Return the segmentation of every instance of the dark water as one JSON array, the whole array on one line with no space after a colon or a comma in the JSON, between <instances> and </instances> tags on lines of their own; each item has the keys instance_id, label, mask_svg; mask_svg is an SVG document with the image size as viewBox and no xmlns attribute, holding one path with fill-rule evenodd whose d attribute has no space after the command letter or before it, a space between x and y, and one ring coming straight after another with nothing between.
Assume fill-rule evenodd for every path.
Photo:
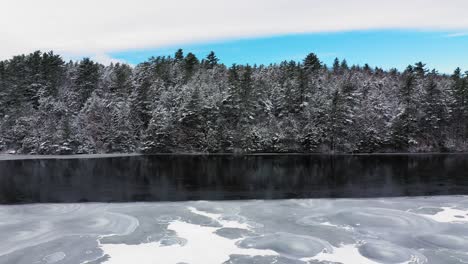
<instances>
[{"instance_id":1,"label":"dark water","mask_svg":"<svg viewBox=\"0 0 468 264\"><path fill-rule=\"evenodd\" d=\"M365 155L361 156L339 155L316 155L212 156L177 155L117 157L107 158L13 160L0 161L0 203L61 202L109 202L203 200L248 199L370 197L468 194L468 155Z\"/></svg>"}]
</instances>

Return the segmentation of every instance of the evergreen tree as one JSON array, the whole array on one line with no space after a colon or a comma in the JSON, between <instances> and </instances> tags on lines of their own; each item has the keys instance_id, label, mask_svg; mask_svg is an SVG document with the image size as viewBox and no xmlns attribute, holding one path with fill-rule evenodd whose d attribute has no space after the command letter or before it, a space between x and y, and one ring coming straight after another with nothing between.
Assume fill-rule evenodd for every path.
<instances>
[{"instance_id":1,"label":"evergreen tree","mask_svg":"<svg viewBox=\"0 0 468 264\"><path fill-rule=\"evenodd\" d=\"M206 68L210 69L214 69L212 68L217 65L219 60L213 51L211 51L207 56L204 64Z\"/></svg>"},{"instance_id":2,"label":"evergreen tree","mask_svg":"<svg viewBox=\"0 0 468 264\"><path fill-rule=\"evenodd\" d=\"M184 64L186 76L186 80L188 80L193 74L199 62L198 58L192 53L188 53L186 57L185 56Z\"/></svg>"},{"instance_id":3,"label":"evergreen tree","mask_svg":"<svg viewBox=\"0 0 468 264\"><path fill-rule=\"evenodd\" d=\"M88 58L83 58L85 59L81 60L78 66L75 81L75 88L78 92L79 96L78 102L81 107L91 95L93 91L94 91L98 88L98 84L100 76L99 70L100 70L99 64L92 61Z\"/></svg>"},{"instance_id":4,"label":"evergreen tree","mask_svg":"<svg viewBox=\"0 0 468 264\"><path fill-rule=\"evenodd\" d=\"M445 110L446 108L443 100L442 99L442 94L438 87L435 80L436 76L436 72L430 73L430 75L425 86L425 94L423 104L424 117L422 121L421 127L426 135L427 139L430 143L435 149L439 149L443 148L443 137L442 137L444 130L445 121L447 118Z\"/></svg>"},{"instance_id":5,"label":"evergreen tree","mask_svg":"<svg viewBox=\"0 0 468 264\"><path fill-rule=\"evenodd\" d=\"M13 57L0 63L0 152L12 150L22 153L57 154L110 152L283 152L371 152L394 151L468 151L468 77L458 68L451 77L428 70L423 62L411 65L402 73L395 69L389 71L376 67L353 65L350 71L346 62L335 59L332 71L327 71L315 54L311 53L302 62L284 61L278 64L252 66L235 64L228 68L219 62L213 51L200 63L193 53L184 54L180 49L173 58L165 56L153 57L135 67L120 63L104 66L89 59L65 63L57 54L37 52Z\"/></svg>"},{"instance_id":6,"label":"evergreen tree","mask_svg":"<svg viewBox=\"0 0 468 264\"><path fill-rule=\"evenodd\" d=\"M461 69L457 68L451 77L453 84L451 90L452 95L454 99L452 107L453 109L453 118L451 122L456 125L456 129L458 136L465 139L468 138L468 75L463 76L461 73Z\"/></svg>"},{"instance_id":7,"label":"evergreen tree","mask_svg":"<svg viewBox=\"0 0 468 264\"><path fill-rule=\"evenodd\" d=\"M195 87L190 97L190 99L182 109L181 112L179 121L181 125L180 131L181 130L179 142L183 145L187 147L190 151L201 151L206 143L204 142L205 136L205 131L204 127L206 125L202 111L203 108L201 95L198 87Z\"/></svg>"},{"instance_id":8,"label":"evergreen tree","mask_svg":"<svg viewBox=\"0 0 468 264\"><path fill-rule=\"evenodd\" d=\"M315 72L320 69L321 69L322 66L320 61L317 56L313 53L309 53L304 60L303 65L304 63L304 69L309 72Z\"/></svg>"},{"instance_id":9,"label":"evergreen tree","mask_svg":"<svg viewBox=\"0 0 468 264\"><path fill-rule=\"evenodd\" d=\"M7 75L6 74L6 64L4 61L0 61L0 118L4 118L3 117L6 113L8 109L7 104L8 90L7 92L6 79Z\"/></svg>"},{"instance_id":10,"label":"evergreen tree","mask_svg":"<svg viewBox=\"0 0 468 264\"><path fill-rule=\"evenodd\" d=\"M151 104L151 100L149 90L151 86L151 82L148 76L142 76L141 79L137 79L137 84L135 88L132 92L130 96L130 116L133 121L132 124L134 136L138 139L140 137L142 132L146 130L149 124L152 114Z\"/></svg>"},{"instance_id":11,"label":"evergreen tree","mask_svg":"<svg viewBox=\"0 0 468 264\"><path fill-rule=\"evenodd\" d=\"M333 94L331 102L329 126L330 132L330 150L333 152L337 151L354 152L356 147L355 136L354 130L352 129L355 125L355 108L356 102L355 94L356 86L350 83L345 83L341 90L336 90Z\"/></svg>"},{"instance_id":12,"label":"evergreen tree","mask_svg":"<svg viewBox=\"0 0 468 264\"><path fill-rule=\"evenodd\" d=\"M176 61L182 61L184 60L184 56L183 51L182 49L178 49L175 54L174 57Z\"/></svg>"},{"instance_id":13,"label":"evergreen tree","mask_svg":"<svg viewBox=\"0 0 468 264\"><path fill-rule=\"evenodd\" d=\"M42 58L42 54L40 51L36 51L33 53L28 55L25 62L26 66L26 74L27 74L26 78L27 86L25 90L25 94L26 100L30 101L35 108L37 108L39 103L39 94L40 90L44 87L44 80L43 75L41 70Z\"/></svg>"},{"instance_id":14,"label":"evergreen tree","mask_svg":"<svg viewBox=\"0 0 468 264\"><path fill-rule=\"evenodd\" d=\"M340 65L340 68L342 71L347 70L349 69L346 59L343 59Z\"/></svg>"},{"instance_id":15,"label":"evergreen tree","mask_svg":"<svg viewBox=\"0 0 468 264\"><path fill-rule=\"evenodd\" d=\"M135 151L135 147L134 138L129 117L130 113L130 108L128 103L124 102L120 102L113 104L110 113L110 126L106 132L112 131L112 133L109 133L105 136L107 141L105 147L105 152L116 153L129 153Z\"/></svg>"},{"instance_id":16,"label":"evergreen tree","mask_svg":"<svg viewBox=\"0 0 468 264\"><path fill-rule=\"evenodd\" d=\"M334 59L333 68L333 72L335 73L339 73L341 71L340 62L338 58L336 58Z\"/></svg>"},{"instance_id":17,"label":"evergreen tree","mask_svg":"<svg viewBox=\"0 0 468 264\"><path fill-rule=\"evenodd\" d=\"M329 142L330 146L329 148L331 152L335 152L337 150L337 146L339 147L341 139L343 138L343 128L345 116L345 111L343 102L343 98L338 89L333 94L331 102L330 111L330 115L329 113L330 118L328 126L329 130Z\"/></svg>"},{"instance_id":18,"label":"evergreen tree","mask_svg":"<svg viewBox=\"0 0 468 264\"><path fill-rule=\"evenodd\" d=\"M132 78L132 70L129 65L117 63L112 69L111 76L111 82L109 85L110 92L116 96L122 99L127 97L133 89L132 81L131 76Z\"/></svg>"},{"instance_id":19,"label":"evergreen tree","mask_svg":"<svg viewBox=\"0 0 468 264\"><path fill-rule=\"evenodd\" d=\"M427 65L421 62L416 62L413 69L415 74L420 77L424 77L428 70L424 67Z\"/></svg>"},{"instance_id":20,"label":"evergreen tree","mask_svg":"<svg viewBox=\"0 0 468 264\"><path fill-rule=\"evenodd\" d=\"M415 137L415 135L417 132L416 106L414 101L415 77L415 72L413 67L409 66L408 67L403 76L403 84L400 88L399 95L400 104L399 108L400 112L395 118L393 126L393 144L396 149L404 151L408 151L411 146L417 144Z\"/></svg>"},{"instance_id":21,"label":"evergreen tree","mask_svg":"<svg viewBox=\"0 0 468 264\"><path fill-rule=\"evenodd\" d=\"M12 110L22 110L20 106L27 106L24 104L33 102L35 99L35 95L36 91L31 89L30 81L29 74L29 68L26 62L26 55L21 55L19 56L15 56L6 63L5 78L4 85L6 86L7 94L6 103L8 108L12 107Z\"/></svg>"},{"instance_id":22,"label":"evergreen tree","mask_svg":"<svg viewBox=\"0 0 468 264\"><path fill-rule=\"evenodd\" d=\"M369 64L366 63L363 68L364 71L368 73L371 73L372 71L371 66L370 68Z\"/></svg>"},{"instance_id":23,"label":"evergreen tree","mask_svg":"<svg viewBox=\"0 0 468 264\"><path fill-rule=\"evenodd\" d=\"M64 80L65 76L65 63L61 57L57 55L50 51L50 52L42 54L42 59L41 68L44 80L44 96L52 96L56 97L58 95L58 91Z\"/></svg>"}]
</instances>

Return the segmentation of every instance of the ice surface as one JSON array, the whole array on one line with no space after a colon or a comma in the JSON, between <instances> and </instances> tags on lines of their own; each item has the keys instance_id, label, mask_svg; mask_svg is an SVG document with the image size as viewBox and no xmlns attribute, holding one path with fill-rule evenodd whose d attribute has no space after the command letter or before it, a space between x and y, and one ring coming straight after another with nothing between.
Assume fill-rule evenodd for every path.
<instances>
[{"instance_id":1,"label":"ice surface","mask_svg":"<svg viewBox=\"0 0 468 264\"><path fill-rule=\"evenodd\" d=\"M430 214L424 215L438 222L468 222L468 215L465 209L459 209L451 207L440 207L438 212L434 214Z\"/></svg>"},{"instance_id":2,"label":"ice surface","mask_svg":"<svg viewBox=\"0 0 468 264\"><path fill-rule=\"evenodd\" d=\"M140 263L169 263L295 263L371 263L468 263L468 201L468 196L440 196L435 197L355 199L258 200L231 202L177 202L105 204L94 203L80 204L45 204L0 206L0 263L16 263L20 264L39 263Z\"/></svg>"}]
</instances>

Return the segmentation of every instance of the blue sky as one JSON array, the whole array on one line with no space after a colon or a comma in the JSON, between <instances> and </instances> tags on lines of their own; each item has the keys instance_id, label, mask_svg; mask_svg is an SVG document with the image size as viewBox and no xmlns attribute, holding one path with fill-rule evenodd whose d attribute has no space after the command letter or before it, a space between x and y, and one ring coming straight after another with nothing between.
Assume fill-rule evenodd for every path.
<instances>
[{"instance_id":1,"label":"blue sky","mask_svg":"<svg viewBox=\"0 0 468 264\"><path fill-rule=\"evenodd\" d=\"M442 73L450 73L458 66L468 71L468 35L450 32L391 30L369 30L367 31L357 31L326 33L300 34L258 38L247 38L235 40L210 42L194 44L175 45L154 49L141 49L110 53L111 57L135 64L145 61L151 56L168 55L173 55L177 48L183 48L185 52L193 52L200 58L205 57L208 52L213 50L224 64L230 65L234 63L241 64L266 64L278 62L285 60L301 60L310 52L316 53L324 63L331 65L335 57L342 59L346 58L349 64L361 64L368 63L372 66L378 66L387 69L394 68L403 69L409 64L422 60L429 68L435 68Z\"/></svg>"}]
</instances>

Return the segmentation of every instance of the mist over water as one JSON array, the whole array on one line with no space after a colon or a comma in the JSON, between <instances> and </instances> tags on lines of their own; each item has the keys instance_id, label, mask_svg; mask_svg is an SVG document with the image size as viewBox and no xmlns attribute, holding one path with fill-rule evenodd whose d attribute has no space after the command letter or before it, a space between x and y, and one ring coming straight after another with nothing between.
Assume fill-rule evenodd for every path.
<instances>
[{"instance_id":1,"label":"mist over water","mask_svg":"<svg viewBox=\"0 0 468 264\"><path fill-rule=\"evenodd\" d=\"M309 198L344 198L414 196L468 194L468 154L452 155L437 154L417 155L402 155L251 155L246 156L224 155L159 155L72 159L0 160L0 203L6 204L17 203L39 203L106 202L163 201L262 199Z\"/></svg>"}]
</instances>

